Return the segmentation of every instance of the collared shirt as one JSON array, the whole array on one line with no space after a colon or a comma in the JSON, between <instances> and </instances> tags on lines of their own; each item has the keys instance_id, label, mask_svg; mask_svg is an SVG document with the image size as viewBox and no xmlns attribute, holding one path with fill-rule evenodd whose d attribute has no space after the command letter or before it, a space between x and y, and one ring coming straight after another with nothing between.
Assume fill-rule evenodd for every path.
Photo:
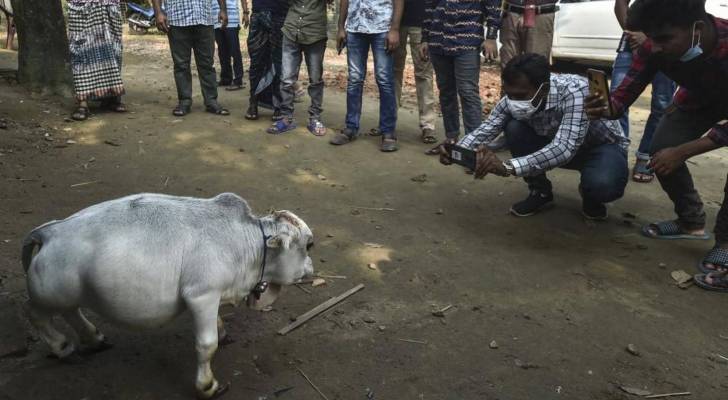
<instances>
[{"instance_id":1,"label":"collared shirt","mask_svg":"<svg viewBox=\"0 0 728 400\"><path fill-rule=\"evenodd\" d=\"M238 5L238 0L226 0L226 5L228 21L227 26L229 28L238 28L240 25L240 13ZM220 8L217 0L212 0L212 15L216 22L215 21L214 27L217 29L222 27L218 19Z\"/></svg>"},{"instance_id":2,"label":"collared shirt","mask_svg":"<svg viewBox=\"0 0 728 400\"><path fill-rule=\"evenodd\" d=\"M493 28L499 28L501 23L501 0L425 0L425 18L423 22L423 42L428 42L429 52L447 55L455 55L465 51L479 51L482 45L484 34L483 24Z\"/></svg>"},{"instance_id":3,"label":"collared shirt","mask_svg":"<svg viewBox=\"0 0 728 400\"><path fill-rule=\"evenodd\" d=\"M288 39L300 44L308 45L327 39L327 23L326 0L291 0L287 17L284 24L283 33Z\"/></svg>"},{"instance_id":4,"label":"collared shirt","mask_svg":"<svg viewBox=\"0 0 728 400\"><path fill-rule=\"evenodd\" d=\"M588 81L584 77L567 74L551 74L550 87L545 106L528 120L524 122L535 130L537 135L552 138L552 142L540 150L532 154L510 160L517 176L532 176L568 164L583 146L591 147L606 144L618 144L626 151L630 140L625 136L618 122L604 119L591 121L587 118L584 107L585 100L589 93ZM480 144L490 142L498 136L512 118L507 105L508 99L504 97L495 107L488 118L480 127L461 139L458 145L475 150Z\"/></svg>"},{"instance_id":5,"label":"collared shirt","mask_svg":"<svg viewBox=\"0 0 728 400\"><path fill-rule=\"evenodd\" d=\"M289 0L252 0L252 12L259 12L268 11L275 15L281 15L285 16L288 10L288 4Z\"/></svg>"},{"instance_id":6,"label":"collared shirt","mask_svg":"<svg viewBox=\"0 0 728 400\"><path fill-rule=\"evenodd\" d=\"M212 15L212 0L165 0L164 4L169 26L176 26L180 27L198 25L214 25L217 16Z\"/></svg>"},{"instance_id":7,"label":"collared shirt","mask_svg":"<svg viewBox=\"0 0 728 400\"><path fill-rule=\"evenodd\" d=\"M345 28L347 32L357 33L374 34L389 32L391 26L393 11L393 0L349 0L348 13Z\"/></svg>"},{"instance_id":8,"label":"collared shirt","mask_svg":"<svg viewBox=\"0 0 728 400\"><path fill-rule=\"evenodd\" d=\"M425 17L425 4L424 0L404 0L404 7L403 16L401 22L401 26L416 27L422 27L422 24Z\"/></svg>"},{"instance_id":9,"label":"collared shirt","mask_svg":"<svg viewBox=\"0 0 728 400\"><path fill-rule=\"evenodd\" d=\"M652 41L648 39L641 48L634 52L632 64L621 85L610 96L617 115L622 115L637 99L659 71L677 83L679 87L673 99L673 105L684 110L714 109L722 106L726 111L725 115L728 120L728 20L709 16L716 29L717 43L711 54L705 54L690 62L673 61L667 60L658 52L654 51ZM728 122L715 124L707 135L716 143L728 147Z\"/></svg>"}]
</instances>

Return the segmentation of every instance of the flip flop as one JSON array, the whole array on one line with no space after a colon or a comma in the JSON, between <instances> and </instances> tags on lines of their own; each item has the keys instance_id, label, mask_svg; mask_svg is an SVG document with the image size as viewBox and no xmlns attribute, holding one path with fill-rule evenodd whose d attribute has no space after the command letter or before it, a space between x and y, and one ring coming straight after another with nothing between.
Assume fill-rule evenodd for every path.
<instances>
[{"instance_id":1,"label":"flip flop","mask_svg":"<svg viewBox=\"0 0 728 400\"><path fill-rule=\"evenodd\" d=\"M728 272L728 249L724 249L717 247L713 247L708 253L698 264L697 269L704 274L715 273L723 273ZM718 268L710 268L705 264L712 264Z\"/></svg>"},{"instance_id":2,"label":"flip flop","mask_svg":"<svg viewBox=\"0 0 728 400\"><path fill-rule=\"evenodd\" d=\"M225 108L218 105L216 106L207 106L206 108L206 112L217 115L224 116L229 116L230 114L229 110L225 109Z\"/></svg>"},{"instance_id":3,"label":"flip flop","mask_svg":"<svg viewBox=\"0 0 728 400\"><path fill-rule=\"evenodd\" d=\"M186 115L191 111L189 106L178 104L173 110L173 115L178 117L182 117Z\"/></svg>"},{"instance_id":4,"label":"flip flop","mask_svg":"<svg viewBox=\"0 0 728 400\"><path fill-rule=\"evenodd\" d=\"M86 121L88 118L90 114L89 108L87 107L82 107L78 106L71 116L72 119L76 121Z\"/></svg>"},{"instance_id":5,"label":"flip flop","mask_svg":"<svg viewBox=\"0 0 728 400\"><path fill-rule=\"evenodd\" d=\"M434 135L434 131L430 129L424 129L421 134L421 141L425 144L433 144L437 143L437 139Z\"/></svg>"},{"instance_id":6,"label":"flip flop","mask_svg":"<svg viewBox=\"0 0 728 400\"><path fill-rule=\"evenodd\" d=\"M324 124L319 120L315 119L310 119L307 128L309 132L316 136L325 136L326 134L326 128Z\"/></svg>"},{"instance_id":7,"label":"flip flop","mask_svg":"<svg viewBox=\"0 0 728 400\"><path fill-rule=\"evenodd\" d=\"M296 129L296 124L294 120L290 120L284 117L284 118L275 122L271 127L266 130L267 133L276 135L285 133L290 131Z\"/></svg>"},{"instance_id":8,"label":"flip flop","mask_svg":"<svg viewBox=\"0 0 728 400\"><path fill-rule=\"evenodd\" d=\"M251 105L249 105L248 109L244 117L247 120L258 120L259 118L258 110L257 106Z\"/></svg>"},{"instance_id":9,"label":"flip flop","mask_svg":"<svg viewBox=\"0 0 728 400\"><path fill-rule=\"evenodd\" d=\"M643 226L641 230L642 234L647 237L652 239L667 240L710 240L710 234L696 235L684 233L677 221L664 221L650 224ZM653 234L652 230L656 230L657 234Z\"/></svg>"},{"instance_id":10,"label":"flip flop","mask_svg":"<svg viewBox=\"0 0 728 400\"><path fill-rule=\"evenodd\" d=\"M728 273L713 272L709 274L699 274L694 276L694 283L698 286L704 289L712 291L719 292L728 293ZM711 283L707 282L706 278L710 278L713 282Z\"/></svg>"},{"instance_id":11,"label":"flip flop","mask_svg":"<svg viewBox=\"0 0 728 400\"><path fill-rule=\"evenodd\" d=\"M655 176L653 171L648 167L646 162L642 160L637 160L634 166L632 173L632 180L639 183L649 183L653 181Z\"/></svg>"}]
</instances>

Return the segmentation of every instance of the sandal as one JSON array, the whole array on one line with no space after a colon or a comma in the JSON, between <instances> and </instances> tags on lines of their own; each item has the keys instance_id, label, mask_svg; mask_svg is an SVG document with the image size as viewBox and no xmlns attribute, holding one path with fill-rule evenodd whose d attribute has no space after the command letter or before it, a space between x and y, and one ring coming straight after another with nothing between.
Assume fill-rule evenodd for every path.
<instances>
[{"instance_id":1,"label":"sandal","mask_svg":"<svg viewBox=\"0 0 728 400\"><path fill-rule=\"evenodd\" d=\"M383 135L382 138L380 149L383 152L394 152L398 150L398 145L396 137L395 137L391 135Z\"/></svg>"},{"instance_id":2,"label":"sandal","mask_svg":"<svg viewBox=\"0 0 728 400\"><path fill-rule=\"evenodd\" d=\"M244 117L247 120L257 120L259 119L258 108L256 105L251 104L248 108Z\"/></svg>"},{"instance_id":3,"label":"sandal","mask_svg":"<svg viewBox=\"0 0 728 400\"><path fill-rule=\"evenodd\" d=\"M128 111L124 103L122 102L120 97L115 97L113 98L104 100L102 103L102 107L110 111L118 113L125 113Z\"/></svg>"},{"instance_id":4,"label":"sandal","mask_svg":"<svg viewBox=\"0 0 728 400\"><path fill-rule=\"evenodd\" d=\"M282 114L280 110L275 110L271 118L272 121L276 122L284 119L285 118Z\"/></svg>"},{"instance_id":5,"label":"sandal","mask_svg":"<svg viewBox=\"0 0 728 400\"><path fill-rule=\"evenodd\" d=\"M382 132L377 128L372 128L369 133L369 135L373 137L377 137L382 136Z\"/></svg>"},{"instance_id":6,"label":"sandal","mask_svg":"<svg viewBox=\"0 0 728 400\"><path fill-rule=\"evenodd\" d=\"M338 133L330 140L330 144L338 146L347 144L352 142L357 139L357 134L352 130L346 127L342 132Z\"/></svg>"},{"instance_id":7,"label":"sandal","mask_svg":"<svg viewBox=\"0 0 728 400\"><path fill-rule=\"evenodd\" d=\"M446 144L456 144L458 139L454 138L449 138L447 139L426 151L425 152L426 155L435 156L439 156L440 154L440 147Z\"/></svg>"},{"instance_id":8,"label":"sandal","mask_svg":"<svg viewBox=\"0 0 728 400\"><path fill-rule=\"evenodd\" d=\"M206 108L206 112L222 116L229 116L230 114L229 110L228 110L223 107L219 105L215 105L213 106L207 106Z\"/></svg>"},{"instance_id":9,"label":"sandal","mask_svg":"<svg viewBox=\"0 0 728 400\"><path fill-rule=\"evenodd\" d=\"M86 121L88 118L90 114L89 108L87 107L82 107L80 106L72 113L71 118L76 121Z\"/></svg>"},{"instance_id":10,"label":"sandal","mask_svg":"<svg viewBox=\"0 0 728 400\"><path fill-rule=\"evenodd\" d=\"M182 117L190 113L190 106L185 105L181 104L178 104L173 110L173 115L177 117Z\"/></svg>"},{"instance_id":11,"label":"sandal","mask_svg":"<svg viewBox=\"0 0 728 400\"><path fill-rule=\"evenodd\" d=\"M639 183L649 183L653 181L655 176L653 171L648 167L648 160L638 159L635 164L632 173L632 180Z\"/></svg>"},{"instance_id":12,"label":"sandal","mask_svg":"<svg viewBox=\"0 0 728 400\"><path fill-rule=\"evenodd\" d=\"M309 121L309 123L307 127L308 129L313 135L321 137L321 136L325 136L326 132L327 131L325 126L320 120L311 118Z\"/></svg>"},{"instance_id":13,"label":"sandal","mask_svg":"<svg viewBox=\"0 0 728 400\"><path fill-rule=\"evenodd\" d=\"M711 272L713 273L694 275L694 283L698 286L704 289L712 291L728 293L728 272Z\"/></svg>"},{"instance_id":14,"label":"sandal","mask_svg":"<svg viewBox=\"0 0 728 400\"><path fill-rule=\"evenodd\" d=\"M686 240L709 240L711 236L707 234L699 235L685 233L684 231L677 221L664 221L650 224L643 226L641 231L644 236L654 239L667 240L685 239Z\"/></svg>"},{"instance_id":15,"label":"sandal","mask_svg":"<svg viewBox=\"0 0 728 400\"><path fill-rule=\"evenodd\" d=\"M421 135L421 139L424 144L433 144L437 143L437 139L434 135L434 130L427 128L423 129Z\"/></svg>"},{"instance_id":16,"label":"sandal","mask_svg":"<svg viewBox=\"0 0 728 400\"><path fill-rule=\"evenodd\" d=\"M728 272L728 249L718 248L720 247L715 247L708 252L708 254L698 264L697 269L704 274L708 274L717 272L720 273L724 273Z\"/></svg>"},{"instance_id":17,"label":"sandal","mask_svg":"<svg viewBox=\"0 0 728 400\"><path fill-rule=\"evenodd\" d=\"M284 118L275 122L271 127L266 130L267 133L272 134L282 134L290 131L296 129L297 125L293 119L289 119L284 117Z\"/></svg>"}]
</instances>

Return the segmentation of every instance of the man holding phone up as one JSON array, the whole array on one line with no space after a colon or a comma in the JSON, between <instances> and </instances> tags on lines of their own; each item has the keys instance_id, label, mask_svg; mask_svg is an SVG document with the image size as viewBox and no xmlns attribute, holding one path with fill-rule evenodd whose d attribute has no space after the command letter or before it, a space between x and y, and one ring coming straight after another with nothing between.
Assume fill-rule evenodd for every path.
<instances>
[{"instance_id":1,"label":"man holding phone up","mask_svg":"<svg viewBox=\"0 0 728 400\"><path fill-rule=\"evenodd\" d=\"M672 104L658 125L650 149L652 156L649 166L654 170L663 189L673 201L677 219L653 223L643 227L642 232L647 237L658 239L686 239L709 240L705 230L706 216L702 202L685 161L691 158L728 145L728 124L724 123L728 116L728 21L705 13L704 0L636 0L628 11L627 25L630 29L644 32L649 39L634 54L633 62L623 82L609 97L614 113L609 114L605 96L592 96L587 103L587 114L592 118L618 118L640 95L658 72L662 72L679 85ZM728 202L724 201L718 214L715 230L715 246L698 265L704 275L696 276L695 282L704 288L728 292Z\"/></svg>"},{"instance_id":2,"label":"man holding phone up","mask_svg":"<svg viewBox=\"0 0 728 400\"><path fill-rule=\"evenodd\" d=\"M622 198L628 179L627 154L628 141L617 122L601 119L589 122L584 111L584 104L589 92L587 79L576 75L551 74L548 59L538 54L524 54L513 58L502 71L502 85L505 95L480 127L460 140L456 146L477 151L475 178L483 179L488 173L503 177L514 176L524 178L530 190L528 197L512 206L510 211L513 215L521 217L531 216L553 202L552 186L546 175L546 171L560 167L581 171L580 193L583 199L582 214L590 220L603 220L607 218L606 203ZM502 161L484 145L499 136L504 131L513 159ZM441 163L448 165L453 162L444 145L441 149Z\"/></svg>"},{"instance_id":3,"label":"man holding phone up","mask_svg":"<svg viewBox=\"0 0 728 400\"><path fill-rule=\"evenodd\" d=\"M330 143L334 145L343 145L354 141L359 135L363 91L370 46L374 57L375 75L380 97L379 130L382 136L381 151L392 152L398 150L396 137L397 107L393 66L393 54L399 46L400 39L399 30L405 0L341 0L339 24L337 38L337 47L339 51L347 46L348 73L346 126L343 131L332 138Z\"/></svg>"}]
</instances>

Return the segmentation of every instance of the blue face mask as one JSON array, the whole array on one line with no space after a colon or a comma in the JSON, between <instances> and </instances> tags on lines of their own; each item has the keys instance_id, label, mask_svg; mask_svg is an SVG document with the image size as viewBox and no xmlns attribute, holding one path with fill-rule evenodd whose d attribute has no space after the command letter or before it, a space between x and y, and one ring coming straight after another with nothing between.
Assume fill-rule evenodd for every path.
<instances>
[{"instance_id":1,"label":"blue face mask","mask_svg":"<svg viewBox=\"0 0 728 400\"><path fill-rule=\"evenodd\" d=\"M700 45L701 37L699 31L698 34L697 42L695 41L695 37L697 21L693 24L693 40L690 47L680 58L680 62L688 62L695 59L703 54L703 50Z\"/></svg>"}]
</instances>

